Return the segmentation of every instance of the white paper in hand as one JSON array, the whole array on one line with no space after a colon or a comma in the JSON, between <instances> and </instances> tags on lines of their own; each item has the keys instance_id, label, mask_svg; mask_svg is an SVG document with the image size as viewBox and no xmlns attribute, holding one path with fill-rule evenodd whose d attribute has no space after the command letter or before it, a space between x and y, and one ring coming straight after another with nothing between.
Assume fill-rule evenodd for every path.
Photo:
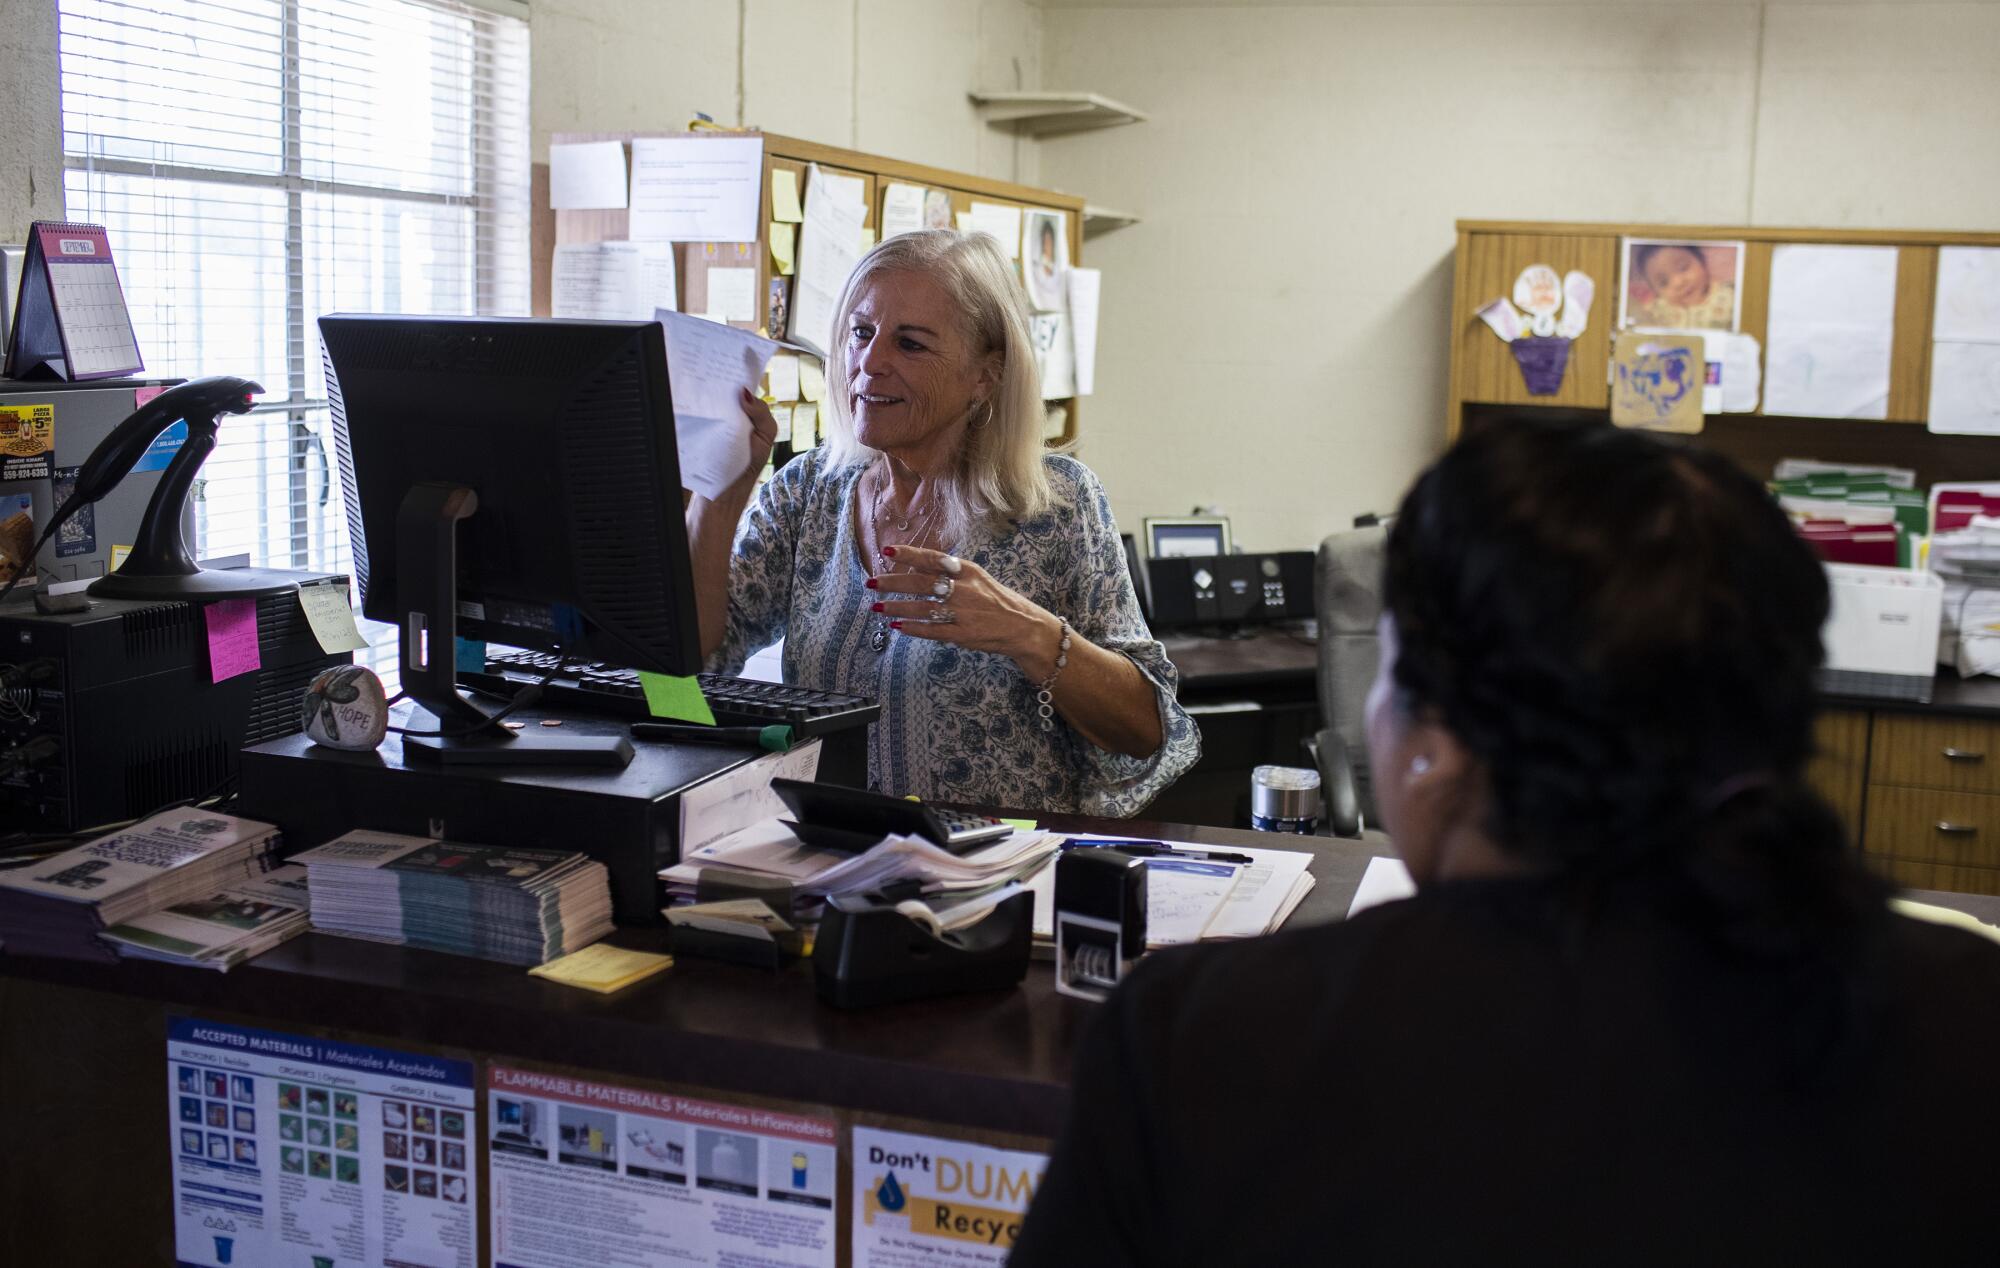
<instances>
[{"instance_id":1,"label":"white paper in hand","mask_svg":"<svg viewBox=\"0 0 2000 1268\"><path fill-rule=\"evenodd\" d=\"M739 393L746 388L755 391L778 344L732 327L661 309L654 316L663 324L682 485L704 497L715 499L748 469L750 462L751 424L742 407Z\"/></svg>"}]
</instances>

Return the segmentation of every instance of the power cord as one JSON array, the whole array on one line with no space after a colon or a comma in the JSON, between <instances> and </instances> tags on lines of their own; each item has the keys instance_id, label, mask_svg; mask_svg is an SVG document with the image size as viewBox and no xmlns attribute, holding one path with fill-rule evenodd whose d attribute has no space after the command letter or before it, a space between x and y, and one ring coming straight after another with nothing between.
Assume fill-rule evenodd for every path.
<instances>
[{"instance_id":1,"label":"power cord","mask_svg":"<svg viewBox=\"0 0 2000 1268\"><path fill-rule=\"evenodd\" d=\"M522 709L538 701L546 687L569 666L569 658L563 657L543 675L539 681L526 686L516 693L506 705L483 721L457 728L434 730L416 730L394 726L387 727L387 731L411 738L438 738L447 739L466 738L485 731ZM408 692L400 692L392 703L407 697Z\"/></svg>"}]
</instances>

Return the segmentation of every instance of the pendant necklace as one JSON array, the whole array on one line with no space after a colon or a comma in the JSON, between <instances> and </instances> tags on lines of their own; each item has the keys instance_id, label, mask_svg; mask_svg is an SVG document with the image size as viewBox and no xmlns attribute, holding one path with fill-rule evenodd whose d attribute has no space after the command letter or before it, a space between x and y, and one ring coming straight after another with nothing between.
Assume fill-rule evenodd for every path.
<instances>
[{"instance_id":1,"label":"pendant necklace","mask_svg":"<svg viewBox=\"0 0 2000 1268\"><path fill-rule=\"evenodd\" d=\"M884 558L879 554L884 545L883 510L890 487L889 477L884 470L873 505L873 521L877 558ZM886 651L890 642L890 632L887 619L880 614L875 614L868 640L869 647L878 654ZM919 520L917 531L902 544L918 544L931 531L937 518L938 506L934 501ZM890 518L898 532L909 532L911 524L907 511L901 519ZM894 562L888 560L890 573L896 570Z\"/></svg>"}]
</instances>

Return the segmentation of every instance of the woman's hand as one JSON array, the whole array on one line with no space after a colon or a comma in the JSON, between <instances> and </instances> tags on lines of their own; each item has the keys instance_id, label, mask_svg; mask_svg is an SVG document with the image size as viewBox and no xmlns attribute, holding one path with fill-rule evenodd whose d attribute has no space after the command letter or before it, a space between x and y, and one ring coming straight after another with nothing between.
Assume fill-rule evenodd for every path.
<instances>
[{"instance_id":1,"label":"woman's hand","mask_svg":"<svg viewBox=\"0 0 2000 1268\"><path fill-rule=\"evenodd\" d=\"M741 392L742 407L751 424L750 455L748 467L732 482L732 487L754 488L757 477L763 470L778 437L778 425L767 404L752 389L744 388Z\"/></svg>"},{"instance_id":2,"label":"woman's hand","mask_svg":"<svg viewBox=\"0 0 2000 1268\"><path fill-rule=\"evenodd\" d=\"M870 578L866 586L877 594L870 609L890 619L891 628L903 635L951 643L1012 658L1032 681L1041 681L1053 668L1061 637L1060 619L996 579L976 564L938 551L911 545L886 547L883 554L913 571L884 574Z\"/></svg>"}]
</instances>

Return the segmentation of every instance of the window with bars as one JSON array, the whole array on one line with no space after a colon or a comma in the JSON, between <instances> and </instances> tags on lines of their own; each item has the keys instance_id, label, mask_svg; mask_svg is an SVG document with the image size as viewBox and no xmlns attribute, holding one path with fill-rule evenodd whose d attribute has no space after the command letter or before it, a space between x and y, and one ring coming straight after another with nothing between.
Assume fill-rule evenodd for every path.
<instances>
[{"instance_id":1,"label":"window with bars","mask_svg":"<svg viewBox=\"0 0 2000 1268\"><path fill-rule=\"evenodd\" d=\"M58 0L66 216L107 226L149 375L244 374L266 388L258 408L245 418L227 418L198 486L196 516L200 557L247 554L255 565L347 572L348 552L315 318L329 311L521 315L529 311L528 29L520 0ZM376 647L356 658L393 671L394 633L364 626Z\"/></svg>"}]
</instances>

